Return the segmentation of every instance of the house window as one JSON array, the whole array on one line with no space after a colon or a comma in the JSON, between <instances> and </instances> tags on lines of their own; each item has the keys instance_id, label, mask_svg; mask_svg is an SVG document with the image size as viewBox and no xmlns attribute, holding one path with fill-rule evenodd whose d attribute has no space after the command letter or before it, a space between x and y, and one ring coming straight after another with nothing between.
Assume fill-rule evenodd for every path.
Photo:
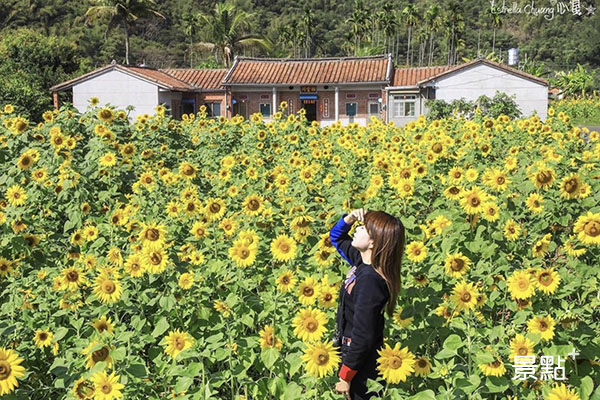
<instances>
[{"instance_id":1,"label":"house window","mask_svg":"<svg viewBox=\"0 0 600 400\"><path fill-rule=\"evenodd\" d=\"M369 102L369 115L378 115L380 112L380 104L377 102Z\"/></svg>"},{"instance_id":2,"label":"house window","mask_svg":"<svg viewBox=\"0 0 600 400\"><path fill-rule=\"evenodd\" d=\"M416 101L417 95L394 95L393 98L392 117L406 117L415 116L415 111Z\"/></svg>"},{"instance_id":3,"label":"house window","mask_svg":"<svg viewBox=\"0 0 600 400\"><path fill-rule=\"evenodd\" d=\"M271 115L271 104L269 103L260 103L259 108L260 109L260 113L265 117L270 117Z\"/></svg>"},{"instance_id":4,"label":"house window","mask_svg":"<svg viewBox=\"0 0 600 400\"><path fill-rule=\"evenodd\" d=\"M355 102L348 102L350 103L346 103L346 115L349 116L356 116L357 112L357 103Z\"/></svg>"},{"instance_id":5,"label":"house window","mask_svg":"<svg viewBox=\"0 0 600 400\"><path fill-rule=\"evenodd\" d=\"M209 102L204 104L206 107L207 116L210 117L217 117L221 116L221 103L219 102Z\"/></svg>"}]
</instances>

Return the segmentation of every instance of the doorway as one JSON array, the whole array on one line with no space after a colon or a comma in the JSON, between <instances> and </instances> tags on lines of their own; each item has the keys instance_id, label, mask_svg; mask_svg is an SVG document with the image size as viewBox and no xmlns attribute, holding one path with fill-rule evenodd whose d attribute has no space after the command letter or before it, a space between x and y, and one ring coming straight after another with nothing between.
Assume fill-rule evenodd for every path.
<instances>
[{"instance_id":1,"label":"doorway","mask_svg":"<svg viewBox=\"0 0 600 400\"><path fill-rule=\"evenodd\" d=\"M306 112L306 119L310 122L317 120L317 100L315 99L312 99L308 100L302 100L302 108L304 108Z\"/></svg>"}]
</instances>

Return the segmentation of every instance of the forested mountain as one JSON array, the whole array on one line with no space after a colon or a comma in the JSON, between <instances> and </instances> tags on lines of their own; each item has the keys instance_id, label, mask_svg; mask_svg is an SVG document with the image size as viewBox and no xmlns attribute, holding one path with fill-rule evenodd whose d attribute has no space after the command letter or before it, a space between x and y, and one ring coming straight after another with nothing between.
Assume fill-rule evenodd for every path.
<instances>
[{"instance_id":1,"label":"forested mountain","mask_svg":"<svg viewBox=\"0 0 600 400\"><path fill-rule=\"evenodd\" d=\"M233 41L229 54L281 57L305 57L362 55L392 52L397 65L420 65L457 63L480 54L487 55L494 50L497 57L506 58L507 48L518 47L522 61L544 62L546 67L552 69L570 69L581 63L594 67L600 65L600 11L588 9L591 3L585 0L580 1L581 16L573 15L572 2L518 0L521 12L502 12L502 2L495 2L497 13L493 13L490 0L453 0L412 2L404 0L234 0L230 9L217 9L216 1L209 0L174 0L153 2L149 0L1 0L0 29L2 36L10 35L11 30L21 27L33 28L47 35L58 35L75 44L83 70L105 64L114 59L125 62L125 29L118 22L106 33L109 17L89 18L88 10L93 7L117 7L121 4L134 9L141 5L157 11L147 17L141 15L130 24L130 63L143 63L157 67L207 66L226 63L226 58L218 52L228 48L217 43L228 35ZM537 9L555 10L553 14L532 15L531 3ZM223 27L233 25L232 32L222 32ZM513 8L513 3L505 2L505 8Z\"/></svg>"}]
</instances>

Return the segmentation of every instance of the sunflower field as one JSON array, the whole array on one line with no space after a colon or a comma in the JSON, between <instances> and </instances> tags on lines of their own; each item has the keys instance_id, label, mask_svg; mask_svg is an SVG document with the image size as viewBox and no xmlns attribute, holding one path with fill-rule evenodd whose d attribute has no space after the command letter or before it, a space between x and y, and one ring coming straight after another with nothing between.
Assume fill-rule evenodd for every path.
<instances>
[{"instance_id":1,"label":"sunflower field","mask_svg":"<svg viewBox=\"0 0 600 400\"><path fill-rule=\"evenodd\" d=\"M210 119L203 110L175 121L162 108L129 122L126 111L93 104L81 115L66 107L45 113L39 125L15 114L10 104L0 108L0 395L1 399L340 399L335 390L340 355L332 346L339 287L349 267L330 244L328 232L342 214L357 208L385 211L402 219L407 233L401 292L394 318L386 318L385 347L379 352L379 379L368 381L371 389L384 389L384 399L600 399L600 144L597 133L585 141L564 112L546 118L511 120L503 115L493 120L477 114L473 120L452 118L427 123L424 116L402 128L372 120L368 127L308 124L303 113L289 114L284 102L272 121L265 123L261 116ZM534 358L535 373L517 380L513 356Z\"/></svg>"}]
</instances>

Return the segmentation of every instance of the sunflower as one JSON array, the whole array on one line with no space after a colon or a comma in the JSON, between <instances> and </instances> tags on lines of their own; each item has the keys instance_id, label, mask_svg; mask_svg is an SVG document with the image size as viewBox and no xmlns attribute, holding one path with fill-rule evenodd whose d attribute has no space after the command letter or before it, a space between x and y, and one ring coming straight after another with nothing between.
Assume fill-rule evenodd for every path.
<instances>
[{"instance_id":1,"label":"sunflower","mask_svg":"<svg viewBox=\"0 0 600 400\"><path fill-rule=\"evenodd\" d=\"M253 246L249 244L247 240L242 238L237 238L239 239L235 240L231 248L229 248L228 253L229 257L240 267L246 267L252 265L255 261L257 253L257 246Z\"/></svg>"},{"instance_id":2,"label":"sunflower","mask_svg":"<svg viewBox=\"0 0 600 400\"><path fill-rule=\"evenodd\" d=\"M96 320L91 323L94 328L101 334L104 332L108 332L107 333L112 335L113 331L112 319L108 318L104 315L100 317L102 318Z\"/></svg>"},{"instance_id":3,"label":"sunflower","mask_svg":"<svg viewBox=\"0 0 600 400\"><path fill-rule=\"evenodd\" d=\"M506 373L506 369L503 362L500 359L496 358L493 362L487 363L478 364L479 369L487 376L492 376L501 377Z\"/></svg>"},{"instance_id":4,"label":"sunflower","mask_svg":"<svg viewBox=\"0 0 600 400\"><path fill-rule=\"evenodd\" d=\"M98 111L97 116L101 121L105 123L109 123L113 121L116 117L114 113L110 108L106 107L104 107Z\"/></svg>"},{"instance_id":5,"label":"sunflower","mask_svg":"<svg viewBox=\"0 0 600 400\"><path fill-rule=\"evenodd\" d=\"M139 277L143 276L146 271L143 260L141 254L135 253L127 257L124 267L125 271L132 277Z\"/></svg>"},{"instance_id":6,"label":"sunflower","mask_svg":"<svg viewBox=\"0 0 600 400\"><path fill-rule=\"evenodd\" d=\"M229 317L231 313L231 310L228 304L224 302L219 300L215 300L213 304L214 309L217 311L225 317Z\"/></svg>"},{"instance_id":7,"label":"sunflower","mask_svg":"<svg viewBox=\"0 0 600 400\"><path fill-rule=\"evenodd\" d=\"M193 225L189 232L197 239L200 239L208 236L208 231L206 225L201 221L195 221Z\"/></svg>"},{"instance_id":8,"label":"sunflower","mask_svg":"<svg viewBox=\"0 0 600 400\"><path fill-rule=\"evenodd\" d=\"M573 233L578 234L577 238L583 243L589 245L600 245L600 213L593 213L589 210L586 215L579 216L575 223Z\"/></svg>"},{"instance_id":9,"label":"sunflower","mask_svg":"<svg viewBox=\"0 0 600 400\"><path fill-rule=\"evenodd\" d=\"M418 357L415 361L414 368L415 372L414 370L416 376L425 377L431 372L431 363L428 357L422 356Z\"/></svg>"},{"instance_id":10,"label":"sunflower","mask_svg":"<svg viewBox=\"0 0 600 400\"><path fill-rule=\"evenodd\" d=\"M511 353L508 360L514 361L514 356L531 356L535 355L534 348L535 344L521 334L517 334L514 339L511 340L510 345Z\"/></svg>"},{"instance_id":11,"label":"sunflower","mask_svg":"<svg viewBox=\"0 0 600 400\"><path fill-rule=\"evenodd\" d=\"M377 350L380 356L377 360L378 364L377 369L385 380L389 383L395 384L401 382L399 381L405 382L407 377L414 371L414 366L416 362L415 357L408 349L407 347L400 349L399 344L397 342L393 348L386 343L384 348Z\"/></svg>"},{"instance_id":12,"label":"sunflower","mask_svg":"<svg viewBox=\"0 0 600 400\"><path fill-rule=\"evenodd\" d=\"M529 333L538 333L541 335L541 339L546 340L550 340L553 338L554 334L555 321L550 315L543 317L534 317L527 323Z\"/></svg>"},{"instance_id":13,"label":"sunflower","mask_svg":"<svg viewBox=\"0 0 600 400\"><path fill-rule=\"evenodd\" d=\"M11 349L2 348L0 350L0 396L11 393L18 385L17 378L22 378L25 374L25 368L19 364L23 363L23 359L19 357L18 353Z\"/></svg>"},{"instance_id":14,"label":"sunflower","mask_svg":"<svg viewBox=\"0 0 600 400\"><path fill-rule=\"evenodd\" d=\"M198 170L196 166L188 162L182 162L179 166L179 172L181 176L187 179L192 179L196 177Z\"/></svg>"},{"instance_id":15,"label":"sunflower","mask_svg":"<svg viewBox=\"0 0 600 400\"><path fill-rule=\"evenodd\" d=\"M281 261L285 262L294 259L296 255L297 247L295 240L286 235L282 234L276 237L272 242L270 248L272 254L275 259Z\"/></svg>"},{"instance_id":16,"label":"sunflower","mask_svg":"<svg viewBox=\"0 0 600 400\"><path fill-rule=\"evenodd\" d=\"M321 307L329 308L334 307L337 303L337 292L333 290L331 284L330 286L325 278L319 286L318 295L318 302Z\"/></svg>"},{"instance_id":17,"label":"sunflower","mask_svg":"<svg viewBox=\"0 0 600 400\"><path fill-rule=\"evenodd\" d=\"M546 253L548 251L548 247L550 243L551 238L551 234L549 233L545 235L542 239L538 240L532 248L532 252L534 257L538 257L542 258Z\"/></svg>"},{"instance_id":18,"label":"sunflower","mask_svg":"<svg viewBox=\"0 0 600 400\"><path fill-rule=\"evenodd\" d=\"M508 185L511 181L507 176L505 172L501 170L495 168L490 171L489 187L498 191L503 191L507 189Z\"/></svg>"},{"instance_id":19,"label":"sunflower","mask_svg":"<svg viewBox=\"0 0 600 400\"><path fill-rule=\"evenodd\" d=\"M32 172L32 177L35 182L42 183L45 181L48 176L47 168L43 167Z\"/></svg>"},{"instance_id":20,"label":"sunflower","mask_svg":"<svg viewBox=\"0 0 600 400\"><path fill-rule=\"evenodd\" d=\"M287 292L292 291L297 281L296 278L291 270L285 270L276 278L277 289L282 292Z\"/></svg>"},{"instance_id":21,"label":"sunflower","mask_svg":"<svg viewBox=\"0 0 600 400\"><path fill-rule=\"evenodd\" d=\"M483 210L485 202L488 200L488 195L481 189L477 186L474 186L471 190L464 192L460 200L461 207L465 210L466 213L471 215L480 213Z\"/></svg>"},{"instance_id":22,"label":"sunflower","mask_svg":"<svg viewBox=\"0 0 600 400\"><path fill-rule=\"evenodd\" d=\"M99 160L99 164L104 167L110 167L115 165L116 163L116 156L113 152L108 152L103 155Z\"/></svg>"},{"instance_id":23,"label":"sunflower","mask_svg":"<svg viewBox=\"0 0 600 400\"><path fill-rule=\"evenodd\" d=\"M457 311L466 310L471 310L475 308L477 304L477 300L479 293L477 289L473 283L468 283L464 280L456 284L453 290L452 297L453 302L457 307Z\"/></svg>"},{"instance_id":24,"label":"sunflower","mask_svg":"<svg viewBox=\"0 0 600 400\"><path fill-rule=\"evenodd\" d=\"M34 161L34 160L28 152L26 152L21 155L17 163L18 168L25 170L29 168L33 165Z\"/></svg>"},{"instance_id":25,"label":"sunflower","mask_svg":"<svg viewBox=\"0 0 600 400\"><path fill-rule=\"evenodd\" d=\"M445 270L447 274L454 278L458 278L462 277L470 266L471 262L469 258L465 256L460 252L453 254L448 254L445 261Z\"/></svg>"},{"instance_id":26,"label":"sunflower","mask_svg":"<svg viewBox=\"0 0 600 400\"><path fill-rule=\"evenodd\" d=\"M307 277L302 283L300 283L297 291L297 295L300 303L304 305L312 305L319 296L320 294L320 287L315 279L311 277Z\"/></svg>"},{"instance_id":27,"label":"sunflower","mask_svg":"<svg viewBox=\"0 0 600 400\"><path fill-rule=\"evenodd\" d=\"M120 148L120 152L123 157L128 158L132 157L135 153L136 152L136 148L135 144L131 143L126 143Z\"/></svg>"},{"instance_id":28,"label":"sunflower","mask_svg":"<svg viewBox=\"0 0 600 400\"><path fill-rule=\"evenodd\" d=\"M179 287L186 290L190 289L193 286L194 282L194 274L192 273L184 273L179 276L178 283Z\"/></svg>"},{"instance_id":29,"label":"sunflower","mask_svg":"<svg viewBox=\"0 0 600 400\"><path fill-rule=\"evenodd\" d=\"M560 187L561 193L561 197L569 199L573 199L579 197L581 188L583 184L583 182L578 174L572 173L564 178L561 182Z\"/></svg>"},{"instance_id":30,"label":"sunflower","mask_svg":"<svg viewBox=\"0 0 600 400\"><path fill-rule=\"evenodd\" d=\"M265 325L263 329L259 333L260 338L259 339L260 344L261 348L270 348L274 347L278 350L281 350L282 346L281 340L275 336L274 328L270 325Z\"/></svg>"},{"instance_id":31,"label":"sunflower","mask_svg":"<svg viewBox=\"0 0 600 400\"><path fill-rule=\"evenodd\" d=\"M38 330L35 332L34 341L36 346L40 348L47 347L48 347L52 344L53 336L52 332L51 332L47 330Z\"/></svg>"},{"instance_id":32,"label":"sunflower","mask_svg":"<svg viewBox=\"0 0 600 400\"><path fill-rule=\"evenodd\" d=\"M142 243L144 248L150 250L159 250L163 247L166 240L166 226L151 222L147 224L142 222L141 226L141 230L138 236Z\"/></svg>"},{"instance_id":33,"label":"sunflower","mask_svg":"<svg viewBox=\"0 0 600 400\"><path fill-rule=\"evenodd\" d=\"M69 267L71 268L66 268L61 271L62 277L62 288L67 290L74 291L78 289L82 285L86 282L85 275L79 268L75 267Z\"/></svg>"},{"instance_id":34,"label":"sunflower","mask_svg":"<svg viewBox=\"0 0 600 400\"><path fill-rule=\"evenodd\" d=\"M72 391L73 395L79 400L91 399L94 394L94 389L92 383L88 382L83 377L75 381Z\"/></svg>"},{"instance_id":35,"label":"sunflower","mask_svg":"<svg viewBox=\"0 0 600 400\"><path fill-rule=\"evenodd\" d=\"M505 223L503 234L504 232L504 236L507 240L512 241L516 240L519 236L521 231L521 227L514 220L510 219Z\"/></svg>"},{"instance_id":36,"label":"sunflower","mask_svg":"<svg viewBox=\"0 0 600 400\"><path fill-rule=\"evenodd\" d=\"M536 274L536 284L537 288L546 294L554 293L560 283L561 279L558 273L552 268L549 268L538 271Z\"/></svg>"},{"instance_id":37,"label":"sunflower","mask_svg":"<svg viewBox=\"0 0 600 400\"><path fill-rule=\"evenodd\" d=\"M243 202L243 209L246 214L250 216L257 216L262 212L263 208L264 199L258 195L253 194L246 197Z\"/></svg>"},{"instance_id":38,"label":"sunflower","mask_svg":"<svg viewBox=\"0 0 600 400\"><path fill-rule=\"evenodd\" d=\"M108 276L104 274L99 274L96 278L93 291L102 303L107 303L111 304L119 300L121 296L122 292L122 287L120 282L116 279L112 279Z\"/></svg>"},{"instance_id":39,"label":"sunflower","mask_svg":"<svg viewBox=\"0 0 600 400\"><path fill-rule=\"evenodd\" d=\"M86 368L89 369L93 368L98 362L105 362L107 368L111 368L113 363L113 359L110 355L110 348L100 342L93 340L89 344L82 352L83 355L86 355L87 362L86 363Z\"/></svg>"},{"instance_id":40,"label":"sunflower","mask_svg":"<svg viewBox=\"0 0 600 400\"><path fill-rule=\"evenodd\" d=\"M249 246L258 247L259 237L257 233L253 230L252 229L248 229L243 231L242 231L238 234L238 238L241 239L245 240L248 244Z\"/></svg>"},{"instance_id":41,"label":"sunflower","mask_svg":"<svg viewBox=\"0 0 600 400\"><path fill-rule=\"evenodd\" d=\"M168 335L163 338L161 345L165 347L165 353L175 359L179 353L193 346L194 340L187 332L183 332L177 329L173 331L170 331Z\"/></svg>"},{"instance_id":42,"label":"sunflower","mask_svg":"<svg viewBox=\"0 0 600 400\"><path fill-rule=\"evenodd\" d=\"M452 183L457 183L461 181L465 178L465 172L463 168L455 166L455 167L451 168L449 172L448 173L448 180Z\"/></svg>"},{"instance_id":43,"label":"sunflower","mask_svg":"<svg viewBox=\"0 0 600 400\"><path fill-rule=\"evenodd\" d=\"M226 210L225 201L219 198L209 198L206 202L205 210L205 214L209 221L218 220L223 216Z\"/></svg>"},{"instance_id":44,"label":"sunflower","mask_svg":"<svg viewBox=\"0 0 600 400\"><path fill-rule=\"evenodd\" d=\"M8 200L11 205L15 206L19 206L24 205L27 199L27 195L25 189L18 185L13 185L8 188L5 194L6 199Z\"/></svg>"},{"instance_id":45,"label":"sunflower","mask_svg":"<svg viewBox=\"0 0 600 400\"><path fill-rule=\"evenodd\" d=\"M95 373L96 374L92 375L91 380L94 384L95 391L93 396L94 400L108 400L119 399L123 396L120 390L124 388L123 384L119 383L120 375L115 375L114 371L108 376L105 371Z\"/></svg>"},{"instance_id":46,"label":"sunflower","mask_svg":"<svg viewBox=\"0 0 600 400\"><path fill-rule=\"evenodd\" d=\"M483 218L487 220L488 221L493 222L499 219L499 208L497 204L493 202L488 202L484 205L483 212Z\"/></svg>"},{"instance_id":47,"label":"sunflower","mask_svg":"<svg viewBox=\"0 0 600 400\"><path fill-rule=\"evenodd\" d=\"M575 391L567 388L566 384L560 383L556 383L554 387L550 390L545 399L546 400L581 400L580 395Z\"/></svg>"},{"instance_id":48,"label":"sunflower","mask_svg":"<svg viewBox=\"0 0 600 400\"><path fill-rule=\"evenodd\" d=\"M168 255L164 249L150 251L152 250L145 250L143 253L143 263L145 270L153 274L157 274L163 272L166 268L169 260Z\"/></svg>"},{"instance_id":49,"label":"sunflower","mask_svg":"<svg viewBox=\"0 0 600 400\"><path fill-rule=\"evenodd\" d=\"M543 204L544 200L542 196L536 193L531 193L528 197L526 203L527 208L532 212L534 213L538 213L542 212L544 208Z\"/></svg>"},{"instance_id":50,"label":"sunflower","mask_svg":"<svg viewBox=\"0 0 600 400\"><path fill-rule=\"evenodd\" d=\"M414 262L418 263L424 260L427 256L427 248L423 242L417 241L412 241L406 248L406 252L409 259Z\"/></svg>"},{"instance_id":51,"label":"sunflower","mask_svg":"<svg viewBox=\"0 0 600 400\"><path fill-rule=\"evenodd\" d=\"M545 167L538 170L535 174L531 174L530 177L537 189L541 189L545 190L549 189L552 185L554 181L555 177L555 173L553 169Z\"/></svg>"},{"instance_id":52,"label":"sunflower","mask_svg":"<svg viewBox=\"0 0 600 400\"><path fill-rule=\"evenodd\" d=\"M534 279L531 275L527 270L522 270L520 271L514 271L512 275L507 279L507 284L512 298L515 299L522 300L527 299L534 295L535 291L536 284Z\"/></svg>"},{"instance_id":53,"label":"sunflower","mask_svg":"<svg viewBox=\"0 0 600 400\"><path fill-rule=\"evenodd\" d=\"M97 227L93 225L88 225L83 228L83 233L85 237L86 241L93 241L97 238L99 233Z\"/></svg>"},{"instance_id":54,"label":"sunflower","mask_svg":"<svg viewBox=\"0 0 600 400\"><path fill-rule=\"evenodd\" d=\"M301 356L302 361L306 362L305 367L309 374L315 377L322 378L332 373L338 366L341 360L338 350L333 347L333 343L330 341L325 342L319 342L312 344L309 343L304 351L304 355Z\"/></svg>"},{"instance_id":55,"label":"sunflower","mask_svg":"<svg viewBox=\"0 0 600 400\"><path fill-rule=\"evenodd\" d=\"M13 266L13 262L2 257L0 257L0 277L6 277L12 273L14 271Z\"/></svg>"},{"instance_id":56,"label":"sunflower","mask_svg":"<svg viewBox=\"0 0 600 400\"><path fill-rule=\"evenodd\" d=\"M325 313L316 308L308 307L310 308L301 309L297 314L292 321L292 325L294 328L294 334L300 339L305 342L312 342L320 340L323 335L326 331L326 326L328 319Z\"/></svg>"},{"instance_id":57,"label":"sunflower","mask_svg":"<svg viewBox=\"0 0 600 400\"><path fill-rule=\"evenodd\" d=\"M220 222L219 227L223 229L224 233L226 236L230 236L234 234L238 226L238 222L231 218L225 218Z\"/></svg>"},{"instance_id":58,"label":"sunflower","mask_svg":"<svg viewBox=\"0 0 600 400\"><path fill-rule=\"evenodd\" d=\"M393 315L393 319L396 324L404 328L405 327L409 326L413 321L415 317L402 318L403 307L399 306L396 311Z\"/></svg>"}]
</instances>

